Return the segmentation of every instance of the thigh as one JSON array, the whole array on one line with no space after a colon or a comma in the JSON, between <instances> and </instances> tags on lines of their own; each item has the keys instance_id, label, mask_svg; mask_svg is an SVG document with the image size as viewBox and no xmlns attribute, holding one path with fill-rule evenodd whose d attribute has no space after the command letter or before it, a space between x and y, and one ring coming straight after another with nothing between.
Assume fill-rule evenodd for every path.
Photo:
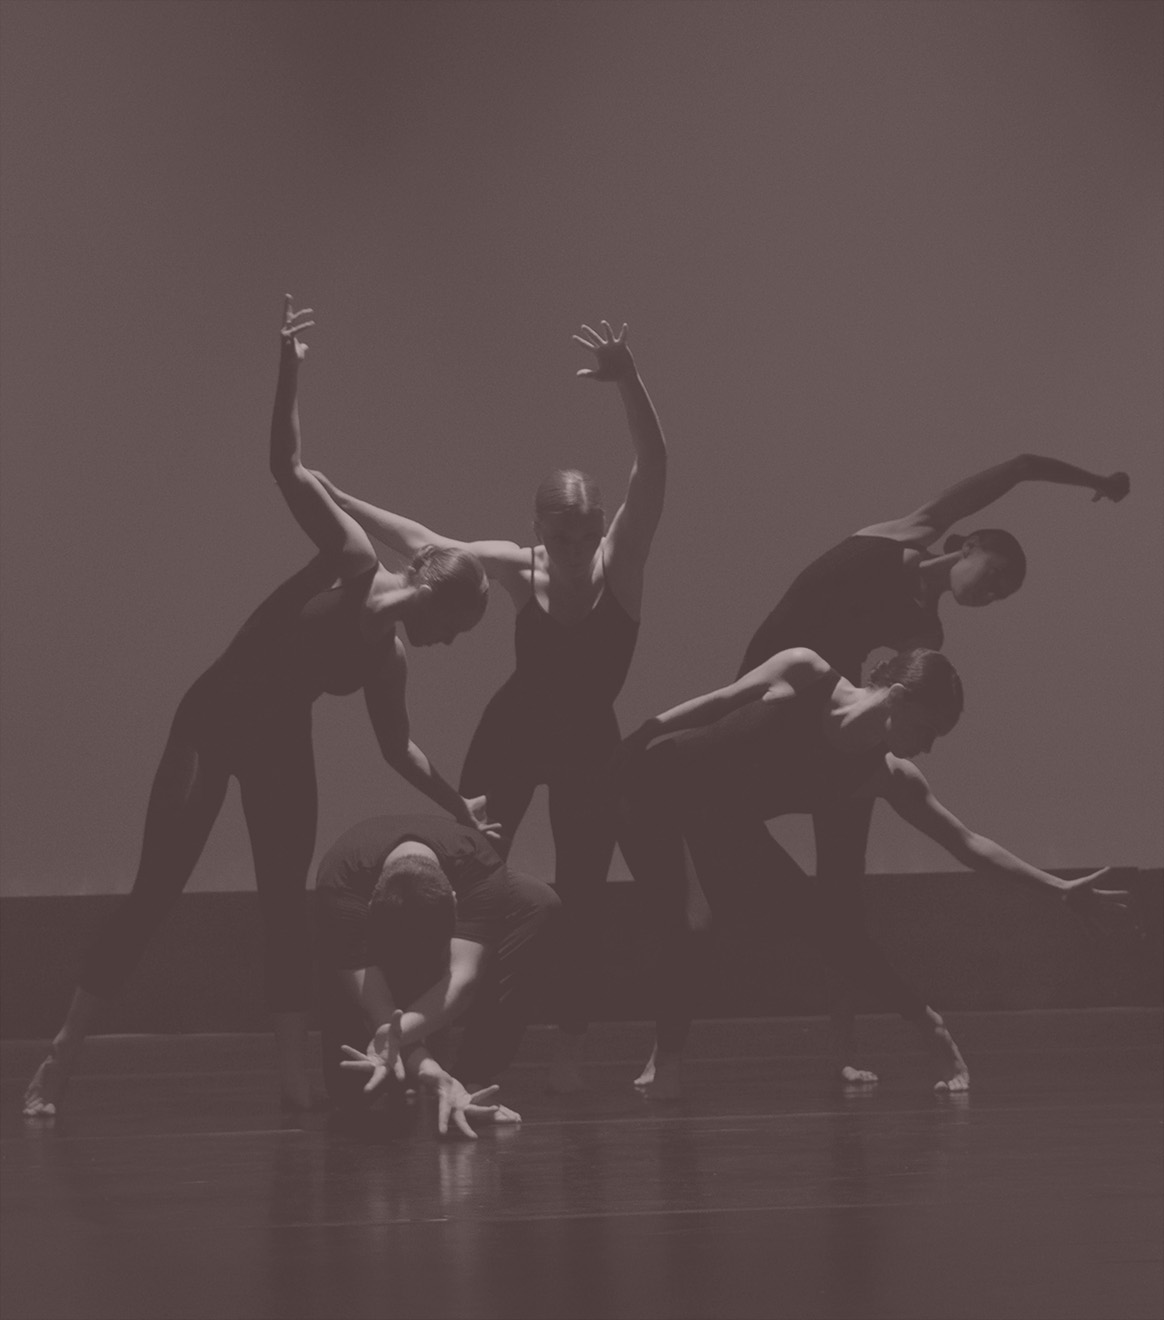
<instances>
[{"instance_id":1,"label":"thigh","mask_svg":"<svg viewBox=\"0 0 1164 1320\"><path fill-rule=\"evenodd\" d=\"M228 752L213 735L213 724L198 707L186 700L180 705L152 782L134 891L175 895L183 889L202 851L223 802L230 775Z\"/></svg>"},{"instance_id":2,"label":"thigh","mask_svg":"<svg viewBox=\"0 0 1164 1320\"><path fill-rule=\"evenodd\" d=\"M309 711L291 710L281 717L274 716L248 730L250 741L239 757L238 774L242 803L251 845L260 902L265 911L294 896L298 902L304 892L315 844L317 817L317 789Z\"/></svg>"},{"instance_id":3,"label":"thigh","mask_svg":"<svg viewBox=\"0 0 1164 1320\"><path fill-rule=\"evenodd\" d=\"M488 817L501 826L501 837L493 844L502 856L507 856L517 830L537 787L545 778L539 753L541 732L526 705L503 688L489 703L471 740L460 778L459 791L465 797L485 796Z\"/></svg>"}]
</instances>

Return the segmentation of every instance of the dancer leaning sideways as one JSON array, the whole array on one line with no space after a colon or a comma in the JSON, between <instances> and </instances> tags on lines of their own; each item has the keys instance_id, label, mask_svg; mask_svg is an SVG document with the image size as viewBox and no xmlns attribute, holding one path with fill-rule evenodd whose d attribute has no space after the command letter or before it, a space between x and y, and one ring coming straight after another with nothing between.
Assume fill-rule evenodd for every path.
<instances>
[{"instance_id":1,"label":"dancer leaning sideways","mask_svg":"<svg viewBox=\"0 0 1164 1320\"><path fill-rule=\"evenodd\" d=\"M796 646L812 649L852 683L860 684L863 665L872 651L885 646L899 652L918 646L940 649L944 639L939 607L945 597L971 609L1003 600L1017 591L1025 576L1026 559L1020 543L1009 531L984 527L965 534L947 534L956 522L972 517L1022 483L1035 482L1076 486L1093 491L1093 500L1121 501L1131 489L1127 473L1100 475L1054 458L1024 454L971 476L937 495L906 516L867 526L827 551L801 572L752 636L738 673L743 676L780 651ZM859 905L857 885L862 875L873 797L856 797L843 809L834 804L826 817L813 813L819 882L836 886L833 902ZM833 1018L837 1037L852 1042L854 986L840 970ZM788 853L777 848L770 859L793 884L802 881L803 873ZM837 855L830 841L839 833L846 839L846 868L841 872L820 861Z\"/></svg>"},{"instance_id":2,"label":"dancer leaning sideways","mask_svg":"<svg viewBox=\"0 0 1164 1320\"><path fill-rule=\"evenodd\" d=\"M814 812L827 824L819 839L821 869L827 873L863 869L865 836L845 813L849 803L883 797L903 820L934 840L964 866L1038 887L1089 918L1125 904L1126 894L1093 888L1105 871L1067 882L1031 865L968 827L938 802L911 758L929 750L934 740L952 729L962 709L959 677L944 655L918 647L877 665L866 686L851 683L812 650L794 647L771 658L729 686L693 699L647 721L625 741L622 762L627 824L620 841L635 880L645 887L660 943L657 1035L651 1058L635 1084L649 1096L671 1099L679 1093L679 1063L690 1022L693 960L715 914L748 918L763 887L790 882L764 821L784 814ZM859 888L842 897L828 885L798 887L806 933L813 935L828 966L875 991L919 1031L939 1063L938 1089L960 1092L970 1084L964 1060L938 1013L894 972L868 935ZM847 1066L848 1041L840 1041L837 1058L845 1081L875 1083L875 1074Z\"/></svg>"},{"instance_id":3,"label":"dancer leaning sideways","mask_svg":"<svg viewBox=\"0 0 1164 1320\"><path fill-rule=\"evenodd\" d=\"M273 1018L283 1102L300 1107L311 1102L305 1056L307 1011L314 977L304 897L316 832L316 788L311 729L312 703L322 693L351 694L362 688L373 729L387 764L464 825L486 825L483 803L467 801L446 782L411 737L405 701L406 661L399 626L414 646L448 642L482 618L489 590L481 564L464 548L417 544L409 567L396 573L381 566L366 534L301 464L297 385L310 309L297 312L285 301L276 394L270 434L270 470L292 514L319 550L315 557L260 605L217 661L195 681L179 704L149 798L141 855L134 884L86 955L66 1019L24 1095L26 1115L53 1115L87 1031L102 1004L119 990L189 879L234 776L238 781L251 844L265 936L265 991Z\"/></svg>"},{"instance_id":4,"label":"dancer leaning sideways","mask_svg":"<svg viewBox=\"0 0 1164 1320\"><path fill-rule=\"evenodd\" d=\"M560 469L546 478L536 492L534 516L535 545L522 547L510 541L457 541L328 486L336 501L372 535L404 554L425 543L471 551L514 600L516 670L489 702L471 741L460 781L462 794L486 797L490 818L500 826L498 849L505 857L537 786L546 784L555 851L555 886L563 905L558 1039L550 1074L550 1088L565 1091L580 1087L580 1058L591 986L591 964L602 920L604 887L618 828L607 768L620 743L613 704L627 673L638 634L645 565L663 506L667 453L660 425L627 345L625 325L617 334L605 321L601 332L586 326L576 340L595 355L596 366L579 371L580 377L616 383L622 396L635 455L625 499L608 525L597 484L581 471Z\"/></svg>"},{"instance_id":5,"label":"dancer leaning sideways","mask_svg":"<svg viewBox=\"0 0 1164 1320\"><path fill-rule=\"evenodd\" d=\"M348 830L324 857L318 873L314 908L321 972L321 1013L325 1078L330 1096L340 1109L363 1110L394 1077L406 1076L437 1101L437 1131L473 1136L472 1124L518 1121L519 1115L495 1102L496 1081L518 1050L539 975L553 951L551 936L560 905L550 886L509 869L481 832L438 817L390 816L366 820ZM450 1072L428 1050L434 1034L457 1022L465 1028Z\"/></svg>"}]
</instances>

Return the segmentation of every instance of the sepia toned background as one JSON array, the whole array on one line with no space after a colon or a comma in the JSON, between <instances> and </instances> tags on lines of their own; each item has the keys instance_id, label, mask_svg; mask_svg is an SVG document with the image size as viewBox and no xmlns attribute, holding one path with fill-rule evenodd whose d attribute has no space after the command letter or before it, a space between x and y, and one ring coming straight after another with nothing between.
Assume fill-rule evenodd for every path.
<instances>
[{"instance_id":1,"label":"sepia toned background","mask_svg":"<svg viewBox=\"0 0 1164 1320\"><path fill-rule=\"evenodd\" d=\"M283 292L317 309L300 394L307 460L353 491L456 536L528 538L533 488L556 465L587 467L618 505L631 452L616 391L573 376L586 358L569 337L580 321L623 320L673 455L668 501L649 571L641 642L618 709L624 725L731 678L751 631L800 568L851 530L904 513L953 480L1025 450L1132 476L1132 495L1118 507L1059 486L1021 487L978 521L1016 531L1031 561L1023 592L985 611L944 607L948 649L968 689L964 721L922 764L943 801L974 826L1040 866L1161 863L1164 427L1160 7L1149 3L686 3L101 3L5 0L2 17L3 894L117 893L131 882L147 793L176 700L262 597L311 553L266 473L266 440ZM410 653L414 737L453 780L479 711L512 665L512 609L498 592L484 623L450 648ZM425 806L380 760L360 699L324 698L315 708L322 847L358 817ZM233 794L191 888L249 888L249 851ZM949 870L948 858L879 809L869 856L876 871ZM514 850L517 863L545 873L552 850L540 800ZM777 833L807 858L804 829L782 822Z\"/></svg>"}]
</instances>

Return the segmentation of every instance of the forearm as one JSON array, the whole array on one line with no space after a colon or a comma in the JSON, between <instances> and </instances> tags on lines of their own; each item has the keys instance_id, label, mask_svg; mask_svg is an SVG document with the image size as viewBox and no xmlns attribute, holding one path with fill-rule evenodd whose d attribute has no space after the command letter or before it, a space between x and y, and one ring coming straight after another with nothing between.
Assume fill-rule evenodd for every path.
<instances>
[{"instance_id":1,"label":"forearm","mask_svg":"<svg viewBox=\"0 0 1164 1320\"><path fill-rule=\"evenodd\" d=\"M652 468L666 468L666 447L658 417L644 385L637 374L619 379L618 385L625 411L638 466L643 469Z\"/></svg>"},{"instance_id":2,"label":"forearm","mask_svg":"<svg viewBox=\"0 0 1164 1320\"><path fill-rule=\"evenodd\" d=\"M1017 461L1020 465L1023 473L1021 480L1039 481L1078 486L1096 490L1105 483L1104 475L1091 472L1066 462L1053 458L1030 454L1021 456Z\"/></svg>"},{"instance_id":3,"label":"forearm","mask_svg":"<svg viewBox=\"0 0 1164 1320\"><path fill-rule=\"evenodd\" d=\"M299 424L297 394L299 361L294 351L284 347L280 355L276 392L271 421L269 462L271 472L279 482L291 477L301 465L300 455L301 441Z\"/></svg>"},{"instance_id":4,"label":"forearm","mask_svg":"<svg viewBox=\"0 0 1164 1320\"><path fill-rule=\"evenodd\" d=\"M390 765L409 783L461 823L470 825L474 824L468 812L463 798L443 777L418 745L410 739L405 748L385 758Z\"/></svg>"},{"instance_id":5,"label":"forearm","mask_svg":"<svg viewBox=\"0 0 1164 1320\"><path fill-rule=\"evenodd\" d=\"M1066 882L1024 861L993 841L981 835L970 835L959 847L955 854L965 864L978 873L991 874L1018 881L1060 894L1068 893L1070 887Z\"/></svg>"},{"instance_id":6,"label":"forearm","mask_svg":"<svg viewBox=\"0 0 1164 1320\"><path fill-rule=\"evenodd\" d=\"M410 559L424 546L430 544L444 544L445 540L420 523L353 497L329 484L328 490L337 505L347 513L371 536L397 553Z\"/></svg>"},{"instance_id":7,"label":"forearm","mask_svg":"<svg viewBox=\"0 0 1164 1320\"><path fill-rule=\"evenodd\" d=\"M404 1012L401 1022L402 1049L406 1050L420 1044L429 1036L453 1022L465 1012L472 998L472 983L447 973L441 980L424 993Z\"/></svg>"}]
</instances>

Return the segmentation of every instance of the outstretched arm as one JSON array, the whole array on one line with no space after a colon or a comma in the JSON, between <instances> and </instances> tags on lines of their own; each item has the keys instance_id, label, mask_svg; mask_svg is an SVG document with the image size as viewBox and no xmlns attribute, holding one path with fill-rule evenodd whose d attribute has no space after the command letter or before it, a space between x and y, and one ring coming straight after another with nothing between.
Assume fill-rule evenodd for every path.
<instances>
[{"instance_id":1,"label":"outstretched arm","mask_svg":"<svg viewBox=\"0 0 1164 1320\"><path fill-rule=\"evenodd\" d=\"M1023 882L1054 893L1077 909L1081 915L1091 918L1099 907L1124 908L1127 898L1126 892L1097 890L1092 887L1111 869L1106 868L1073 880L1063 880L1024 861L992 840L972 831L937 800L923 775L912 762L886 754L886 773L880 793L900 817L935 841L957 860L973 870Z\"/></svg>"},{"instance_id":2,"label":"outstretched arm","mask_svg":"<svg viewBox=\"0 0 1164 1320\"><path fill-rule=\"evenodd\" d=\"M638 373L626 339L625 323L616 335L609 323L603 320L605 336L586 324L574 339L596 355L596 367L579 369L578 376L595 380L616 382L622 397L635 455L626 496L611 522L607 535L607 568L612 586L621 604L636 618L641 604L643 576L650 547L662 513L666 485L667 452L658 417Z\"/></svg>"},{"instance_id":3,"label":"outstretched arm","mask_svg":"<svg viewBox=\"0 0 1164 1320\"><path fill-rule=\"evenodd\" d=\"M285 297L278 378L270 432L270 469L295 519L324 555L348 562L352 568L363 568L375 562L375 553L367 536L354 520L338 508L315 477L302 465L297 393L299 367L308 349L298 336L315 322L303 318L311 316L311 309L293 311L291 298L289 294Z\"/></svg>"},{"instance_id":4,"label":"outstretched arm","mask_svg":"<svg viewBox=\"0 0 1164 1320\"><path fill-rule=\"evenodd\" d=\"M338 507L351 517L367 534L407 559L412 559L425 545L466 550L477 556L490 579L499 581L509 589L517 589L520 569L528 563L528 553L512 542L483 540L466 542L445 536L416 521L361 500L339 489L321 472L315 470L313 474Z\"/></svg>"},{"instance_id":5,"label":"outstretched arm","mask_svg":"<svg viewBox=\"0 0 1164 1320\"><path fill-rule=\"evenodd\" d=\"M486 820L484 800L478 799L465 800L443 777L411 737L405 696L407 668L403 645L397 639L392 659L365 687L365 701L371 723L383 757L401 776L462 824L494 836L498 828Z\"/></svg>"},{"instance_id":6,"label":"outstretched arm","mask_svg":"<svg viewBox=\"0 0 1164 1320\"><path fill-rule=\"evenodd\" d=\"M1105 477L1057 459L1030 454L1023 454L972 476L950 487L903 518L862 529L861 534L882 536L927 546L958 521L974 514L994 503L1020 483L1028 481L1048 482L1084 487L1094 490L1094 501L1105 497L1117 503L1129 493L1130 485L1128 475L1119 471Z\"/></svg>"},{"instance_id":7,"label":"outstretched arm","mask_svg":"<svg viewBox=\"0 0 1164 1320\"><path fill-rule=\"evenodd\" d=\"M644 748L657 738L677 731L704 726L740 707L756 701L772 703L791 700L801 691L828 672L829 666L815 653L805 648L794 648L777 654L730 685L691 699L645 721L623 741L627 752Z\"/></svg>"}]
</instances>

